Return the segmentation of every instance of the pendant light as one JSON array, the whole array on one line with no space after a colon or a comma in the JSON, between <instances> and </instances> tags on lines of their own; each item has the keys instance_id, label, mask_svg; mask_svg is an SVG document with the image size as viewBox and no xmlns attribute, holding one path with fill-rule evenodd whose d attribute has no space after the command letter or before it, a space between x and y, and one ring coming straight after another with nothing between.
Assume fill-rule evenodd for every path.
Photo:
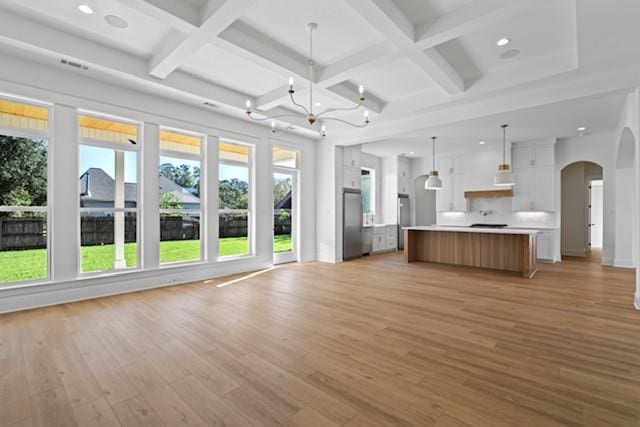
<instances>
[{"instance_id":1,"label":"pendant light","mask_svg":"<svg viewBox=\"0 0 640 427\"><path fill-rule=\"evenodd\" d=\"M508 126L506 123L501 126L503 134L503 159L502 164L500 164L498 168L498 172L495 176L494 181L494 186L511 186L515 185L513 174L512 174L510 169L510 165L506 163L506 129Z\"/></svg>"},{"instance_id":2,"label":"pendant light","mask_svg":"<svg viewBox=\"0 0 640 427\"><path fill-rule=\"evenodd\" d=\"M435 136L431 138L432 140L432 155L433 155L432 159L432 163L433 167L429 177L428 178L425 183L425 190L442 190L442 182L438 175L438 171L436 170L435 163L435 144L436 138Z\"/></svg>"}]
</instances>

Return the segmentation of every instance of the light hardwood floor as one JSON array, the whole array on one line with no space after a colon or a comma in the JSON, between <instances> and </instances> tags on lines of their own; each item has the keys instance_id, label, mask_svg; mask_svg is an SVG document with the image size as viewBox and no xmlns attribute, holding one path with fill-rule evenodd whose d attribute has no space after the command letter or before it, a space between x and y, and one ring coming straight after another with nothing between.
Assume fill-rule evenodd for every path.
<instances>
[{"instance_id":1,"label":"light hardwood floor","mask_svg":"<svg viewBox=\"0 0 640 427\"><path fill-rule=\"evenodd\" d=\"M88 301L0 316L0 425L82 425L232 425L367 426L390 425L482 426L640 425L640 313L632 309L633 271L605 268L587 260L568 259L561 264L543 266L532 281L511 274L429 264L404 264L401 253L392 253L336 265L316 263L284 266L233 282L241 276Z\"/></svg>"}]
</instances>

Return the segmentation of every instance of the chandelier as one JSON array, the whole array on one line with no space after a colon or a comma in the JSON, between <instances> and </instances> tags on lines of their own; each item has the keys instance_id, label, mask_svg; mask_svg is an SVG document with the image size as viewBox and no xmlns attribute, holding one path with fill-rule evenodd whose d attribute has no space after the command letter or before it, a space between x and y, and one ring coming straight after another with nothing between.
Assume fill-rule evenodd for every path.
<instances>
[{"instance_id":1,"label":"chandelier","mask_svg":"<svg viewBox=\"0 0 640 427\"><path fill-rule=\"evenodd\" d=\"M319 112L314 111L313 91L314 69L315 63L313 59L313 32L318 29L318 25L312 22L307 25L309 32L309 58L308 62L309 68L309 92L308 107L296 101L294 97L295 92L294 87L294 81L293 76L289 78L289 87L288 92L290 100L293 105L304 113L306 119L312 126L318 123L318 120L327 121L334 121L358 128L364 128L370 123L369 118L369 112L365 109L363 113L363 122L359 123L354 123L331 115L331 113L340 112L347 112L359 109L365 101L364 88L361 84L358 89L359 96L354 107L340 108L328 108L323 111ZM290 125L287 128L279 130L276 127L275 120L284 118L299 117L295 114L284 114L271 116L267 116L259 113L261 117L257 117L252 110L252 104L250 100L246 100L246 113L249 118L256 121L262 121L271 120L271 125L272 133L278 134L294 127ZM325 125L321 125L318 131L322 137L326 136L326 129Z\"/></svg>"}]
</instances>

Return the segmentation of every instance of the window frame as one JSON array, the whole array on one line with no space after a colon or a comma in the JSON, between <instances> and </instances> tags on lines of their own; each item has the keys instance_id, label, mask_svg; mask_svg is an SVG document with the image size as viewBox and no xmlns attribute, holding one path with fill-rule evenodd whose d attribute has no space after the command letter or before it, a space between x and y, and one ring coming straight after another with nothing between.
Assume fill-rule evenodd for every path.
<instances>
[{"instance_id":1,"label":"window frame","mask_svg":"<svg viewBox=\"0 0 640 427\"><path fill-rule=\"evenodd\" d=\"M160 209L158 205L158 211L160 218L162 214L171 213L198 213L200 220L199 241L200 251L200 255L199 259L184 261L178 261L162 263L160 259L160 251L159 246L161 242L160 229L158 236L158 264L160 268L174 267L184 265L191 265L207 262L206 249L208 242L208 237L205 213L206 209L205 197L207 186L206 179L202 179L206 166L206 157L205 147L207 143L207 136L203 134L191 131L165 126L159 126L158 141L159 151L157 168L159 173L160 161L161 157L168 157L176 159L181 159L200 162L200 209ZM187 135L188 136L196 137L200 139L200 153L196 154L186 153L168 149L162 149L160 145L160 135L162 131ZM160 191L158 187L159 197Z\"/></svg>"},{"instance_id":2,"label":"window frame","mask_svg":"<svg viewBox=\"0 0 640 427\"><path fill-rule=\"evenodd\" d=\"M143 178L141 168L142 164L141 160L142 148L143 123L133 120L107 114L78 109L76 114L78 135L77 148L78 169L77 188L78 199L77 203L78 213L78 234L77 238L78 256L77 278L86 278L117 275L126 273L143 271L142 260L142 235L143 219L141 213L140 203L142 195ZM114 151L136 152L136 208L84 208L80 206L80 149L81 145L99 148L110 149ZM81 228L82 214L85 212L121 212L125 213L132 212L136 213L136 267L88 272L82 272L82 232ZM99 119L112 120L137 126L136 145L123 146L113 142L104 141L80 136L80 120L83 116Z\"/></svg>"},{"instance_id":3,"label":"window frame","mask_svg":"<svg viewBox=\"0 0 640 427\"><path fill-rule=\"evenodd\" d=\"M220 158L220 148L218 147L217 157L218 159L218 175L216 178L218 189L220 185L220 166L224 165L240 167L246 167L248 170L248 196L247 219L247 228L248 252L244 254L221 256L219 252L220 237L219 232L219 224L216 231L218 250L218 256L217 261L229 261L254 257L256 253L255 248L254 230L255 216L254 210L255 202L254 180L255 171L254 156L255 145L235 140L219 138L219 144L234 145L244 147L248 149L248 158L246 163L232 160L224 160ZM220 213L219 198L216 202L219 217Z\"/></svg>"},{"instance_id":4,"label":"window frame","mask_svg":"<svg viewBox=\"0 0 640 427\"><path fill-rule=\"evenodd\" d=\"M13 288L46 284L52 281L52 257L53 238L51 230L52 180L53 175L52 154L53 132L53 106L52 104L25 98L17 97L0 93L0 100L35 106L47 109L47 130L42 132L0 125L0 134L12 137L31 139L41 139L46 141L47 145L47 187L46 191L47 197L47 201L46 206L0 206L0 212L46 212L46 253L46 277L41 279L29 280L24 280L12 282L0 283L0 290Z\"/></svg>"},{"instance_id":5,"label":"window frame","mask_svg":"<svg viewBox=\"0 0 640 427\"><path fill-rule=\"evenodd\" d=\"M363 216L370 212L371 212L374 218L377 214L376 208L377 196L377 172L375 168L365 167L361 167L361 181L362 179L362 171L364 170L369 172L369 175L374 178L369 181L371 181L370 186L370 192L369 203L371 209L367 212L363 212Z\"/></svg>"}]
</instances>

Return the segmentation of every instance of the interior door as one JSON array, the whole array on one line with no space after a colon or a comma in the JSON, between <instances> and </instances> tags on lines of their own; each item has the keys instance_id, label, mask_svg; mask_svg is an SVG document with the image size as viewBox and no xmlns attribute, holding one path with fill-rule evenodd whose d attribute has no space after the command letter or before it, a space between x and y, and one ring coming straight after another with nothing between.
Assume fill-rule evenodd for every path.
<instances>
[{"instance_id":1,"label":"interior door","mask_svg":"<svg viewBox=\"0 0 640 427\"><path fill-rule=\"evenodd\" d=\"M274 255L274 264L277 264L297 261L297 179L297 172L289 170L274 168L273 179L273 199L274 203L273 216L273 233Z\"/></svg>"}]
</instances>

